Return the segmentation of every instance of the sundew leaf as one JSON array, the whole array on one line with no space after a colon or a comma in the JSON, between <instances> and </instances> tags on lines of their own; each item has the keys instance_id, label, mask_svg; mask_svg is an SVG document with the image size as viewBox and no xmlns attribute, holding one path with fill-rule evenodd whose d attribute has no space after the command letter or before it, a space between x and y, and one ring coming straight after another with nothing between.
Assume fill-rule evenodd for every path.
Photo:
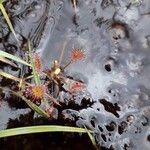
<instances>
[{"instance_id":1,"label":"sundew leaf","mask_svg":"<svg viewBox=\"0 0 150 150\"><path fill-rule=\"evenodd\" d=\"M81 133L85 133L88 131L82 128L75 127L65 126L49 125L42 125L40 126L36 126L22 127L10 129L2 130L0 132L0 138L8 137L12 136L21 135L28 134L37 133L52 132L72 132Z\"/></svg>"},{"instance_id":2,"label":"sundew leaf","mask_svg":"<svg viewBox=\"0 0 150 150\"><path fill-rule=\"evenodd\" d=\"M29 40L28 42L29 56L30 57L31 65L33 73L33 75L36 85L40 85L41 84L40 77L37 71L36 72L35 63L32 55L31 44Z\"/></svg>"},{"instance_id":3,"label":"sundew leaf","mask_svg":"<svg viewBox=\"0 0 150 150\"><path fill-rule=\"evenodd\" d=\"M0 51L0 55L1 57L5 57L15 61L23 64L28 66L32 66L31 65L22 59L18 57L8 53L1 50Z\"/></svg>"},{"instance_id":4,"label":"sundew leaf","mask_svg":"<svg viewBox=\"0 0 150 150\"><path fill-rule=\"evenodd\" d=\"M5 8L3 5L3 0L0 0L0 9L9 27L14 36L18 43L19 43L19 41L16 35L15 31L11 22Z\"/></svg>"}]
</instances>

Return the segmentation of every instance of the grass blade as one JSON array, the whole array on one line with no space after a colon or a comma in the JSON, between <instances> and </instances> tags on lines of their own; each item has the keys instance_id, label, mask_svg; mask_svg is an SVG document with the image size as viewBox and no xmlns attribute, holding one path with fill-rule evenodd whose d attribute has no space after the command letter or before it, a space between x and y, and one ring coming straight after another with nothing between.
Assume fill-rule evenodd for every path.
<instances>
[{"instance_id":1,"label":"grass blade","mask_svg":"<svg viewBox=\"0 0 150 150\"><path fill-rule=\"evenodd\" d=\"M1 0L0 3L0 9L8 25L10 29L17 41L19 44L19 41L17 37L11 22L7 13L4 6L3 5L3 1Z\"/></svg>"},{"instance_id":2,"label":"grass blade","mask_svg":"<svg viewBox=\"0 0 150 150\"><path fill-rule=\"evenodd\" d=\"M5 57L15 61L23 64L28 66L32 66L30 64L18 57L8 53L1 50L0 51L0 55L1 57Z\"/></svg>"},{"instance_id":3,"label":"grass blade","mask_svg":"<svg viewBox=\"0 0 150 150\"><path fill-rule=\"evenodd\" d=\"M2 4L4 1L5 0L0 0L0 4Z\"/></svg>"},{"instance_id":4,"label":"grass blade","mask_svg":"<svg viewBox=\"0 0 150 150\"><path fill-rule=\"evenodd\" d=\"M2 90L10 92L18 97L19 97L24 101L26 102L29 107L40 115L46 118L50 118L49 117L48 113L47 113L44 111L42 109L32 102L24 97L21 93L20 95L20 92L16 92L6 88L0 86L0 90L1 88Z\"/></svg>"},{"instance_id":5,"label":"grass blade","mask_svg":"<svg viewBox=\"0 0 150 150\"><path fill-rule=\"evenodd\" d=\"M11 91L13 94L19 97L26 102L29 107L34 111L38 113L40 115L46 118L49 118L49 114L44 111L39 107L31 101L27 99L22 95L19 93L12 91Z\"/></svg>"},{"instance_id":6,"label":"grass blade","mask_svg":"<svg viewBox=\"0 0 150 150\"><path fill-rule=\"evenodd\" d=\"M19 82L20 85L21 81L23 84L23 81L26 85L31 86L31 84L25 81L21 78L21 79L10 74L2 71L0 71L0 76L2 76L6 78L11 79L11 80Z\"/></svg>"},{"instance_id":7,"label":"grass blade","mask_svg":"<svg viewBox=\"0 0 150 150\"><path fill-rule=\"evenodd\" d=\"M85 129L92 143L96 150L100 150L97 146L95 139L88 129L85 127Z\"/></svg>"},{"instance_id":8,"label":"grass blade","mask_svg":"<svg viewBox=\"0 0 150 150\"><path fill-rule=\"evenodd\" d=\"M35 133L51 132L71 132L84 133L88 132L85 129L81 128L73 127L63 126L47 125L48 126L44 125L42 126L35 126L23 127L11 129L1 130L0 133L0 138L8 137L17 135L21 135Z\"/></svg>"},{"instance_id":9,"label":"grass blade","mask_svg":"<svg viewBox=\"0 0 150 150\"><path fill-rule=\"evenodd\" d=\"M20 79L12 75L2 71L0 71L0 76L2 76L6 78L11 79L11 80L20 82Z\"/></svg>"},{"instance_id":10,"label":"grass blade","mask_svg":"<svg viewBox=\"0 0 150 150\"><path fill-rule=\"evenodd\" d=\"M17 65L12 62L4 57L0 56L0 61L10 65L17 68Z\"/></svg>"},{"instance_id":11,"label":"grass blade","mask_svg":"<svg viewBox=\"0 0 150 150\"><path fill-rule=\"evenodd\" d=\"M50 118L49 117L48 113L47 113L44 111L39 107L35 104L29 100L23 99L28 105L29 107L40 115L46 118Z\"/></svg>"}]
</instances>

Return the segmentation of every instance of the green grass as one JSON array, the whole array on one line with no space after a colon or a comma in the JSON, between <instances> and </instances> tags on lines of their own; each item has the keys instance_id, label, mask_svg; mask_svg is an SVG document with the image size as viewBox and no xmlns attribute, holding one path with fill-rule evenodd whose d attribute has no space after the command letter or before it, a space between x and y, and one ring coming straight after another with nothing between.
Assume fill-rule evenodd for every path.
<instances>
[{"instance_id":1,"label":"green grass","mask_svg":"<svg viewBox=\"0 0 150 150\"><path fill-rule=\"evenodd\" d=\"M8 59L2 56L0 56L0 61L10 65L16 68L18 68L18 66L14 63Z\"/></svg>"},{"instance_id":2,"label":"green grass","mask_svg":"<svg viewBox=\"0 0 150 150\"><path fill-rule=\"evenodd\" d=\"M91 142L95 148L96 150L100 150L97 146L95 139L89 130L85 127L85 131L86 130L89 137L91 141Z\"/></svg>"},{"instance_id":3,"label":"green grass","mask_svg":"<svg viewBox=\"0 0 150 150\"><path fill-rule=\"evenodd\" d=\"M39 85L41 83L39 75L36 70L33 58L32 59L31 45L29 41L28 44L29 48L30 60L31 64L30 64L18 57L5 52L0 50L0 56L6 58L8 58L15 61L23 64L29 66L31 66L33 73L33 77L35 81L36 84ZM34 111L38 113L40 115L46 118L50 118L49 117L48 113L47 113L35 104L30 100L26 99L21 92L15 92L11 90L7 90L10 92L15 95L19 97L26 102L29 107ZM1 71L0 72L0 76L2 76L6 78L10 79L14 81L16 81L20 83L21 81L21 79L14 76L8 73ZM28 83L24 81L25 84L27 85L31 85L30 83L26 84ZM5 89L3 88L1 87L1 89Z\"/></svg>"},{"instance_id":4,"label":"green grass","mask_svg":"<svg viewBox=\"0 0 150 150\"><path fill-rule=\"evenodd\" d=\"M0 51L0 56L6 58L10 59L17 62L21 63L28 66L32 66L31 65L22 59L18 57L8 53L1 50Z\"/></svg>"},{"instance_id":5,"label":"green grass","mask_svg":"<svg viewBox=\"0 0 150 150\"><path fill-rule=\"evenodd\" d=\"M10 129L1 130L0 133L0 138L8 137L13 136L19 135L30 134L36 133L51 132L73 132L82 133L86 133L87 131L86 129L74 127L64 126L48 125L44 125L42 126L36 126L22 127Z\"/></svg>"},{"instance_id":6,"label":"green grass","mask_svg":"<svg viewBox=\"0 0 150 150\"><path fill-rule=\"evenodd\" d=\"M40 115L46 118L50 118L49 117L48 113L47 113L42 109L31 101L27 99L21 94L18 92L16 92L12 91L13 94L19 97L24 101L25 101L28 106L35 112L36 112Z\"/></svg>"},{"instance_id":7,"label":"green grass","mask_svg":"<svg viewBox=\"0 0 150 150\"><path fill-rule=\"evenodd\" d=\"M64 126L55 126L50 125L48 126L37 126L23 127L11 129L1 130L0 133L0 138L8 137L12 136L28 134L36 133L51 132L71 132L86 133L88 134L90 139L96 150L98 150L94 137L91 135L90 130L81 128ZM33 76L36 84L38 85L41 83L39 75L36 70L34 63L34 61L32 57L31 46L30 42L28 42L30 57L31 64L28 63L20 58L5 52L0 50L0 60L11 65L13 65L16 67L12 62L8 60L9 59L23 64L28 66L32 67L33 72ZM13 94L21 98L28 104L28 106L36 112L44 117L48 118L49 116L48 114L35 104L31 101L26 99L23 95L18 92L11 91ZM10 30L13 34L18 43L19 43L16 33L9 17L5 8L3 4L4 0L0 0L0 9L7 23ZM20 79L9 74L1 71L0 74L0 75L10 79L16 81L20 82ZM62 50L62 53L60 57L59 63L61 63L62 58L64 50ZM4 59L7 58L9 58L8 59Z\"/></svg>"},{"instance_id":8,"label":"green grass","mask_svg":"<svg viewBox=\"0 0 150 150\"><path fill-rule=\"evenodd\" d=\"M14 81L20 82L20 79L8 73L1 71L0 72L0 76L2 76L6 78L10 79Z\"/></svg>"},{"instance_id":9,"label":"green grass","mask_svg":"<svg viewBox=\"0 0 150 150\"><path fill-rule=\"evenodd\" d=\"M5 1L1 0L0 1L0 9L9 27L9 28L13 34L18 43L19 43L19 41L16 34L12 24L8 15L4 6L3 7L3 2Z\"/></svg>"}]
</instances>

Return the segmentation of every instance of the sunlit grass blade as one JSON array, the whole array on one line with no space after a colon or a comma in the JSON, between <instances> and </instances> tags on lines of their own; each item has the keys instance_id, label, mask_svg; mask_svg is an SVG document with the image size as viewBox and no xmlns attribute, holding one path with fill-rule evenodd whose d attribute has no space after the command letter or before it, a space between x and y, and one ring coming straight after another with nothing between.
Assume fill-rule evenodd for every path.
<instances>
[{"instance_id":1,"label":"sunlit grass blade","mask_svg":"<svg viewBox=\"0 0 150 150\"><path fill-rule=\"evenodd\" d=\"M20 90L25 89L25 82L24 78L20 78L20 81L18 85L19 89Z\"/></svg>"},{"instance_id":2,"label":"sunlit grass blade","mask_svg":"<svg viewBox=\"0 0 150 150\"><path fill-rule=\"evenodd\" d=\"M51 132L71 132L82 133L86 133L87 131L85 129L81 128L73 127L65 126L49 125L45 125L41 126L35 126L23 127L10 129L2 130L0 132L0 138L8 137L13 136L20 135L29 134L36 133Z\"/></svg>"},{"instance_id":3,"label":"sunlit grass blade","mask_svg":"<svg viewBox=\"0 0 150 150\"><path fill-rule=\"evenodd\" d=\"M39 107L31 101L27 99L21 94L17 92L12 91L13 94L19 97L26 102L29 107L34 111L38 113L40 115L46 118L50 118L49 117L48 113L47 113L44 111Z\"/></svg>"},{"instance_id":4,"label":"sunlit grass blade","mask_svg":"<svg viewBox=\"0 0 150 150\"><path fill-rule=\"evenodd\" d=\"M0 61L10 65L17 68L17 65L12 62L4 57L0 56Z\"/></svg>"},{"instance_id":5,"label":"sunlit grass blade","mask_svg":"<svg viewBox=\"0 0 150 150\"><path fill-rule=\"evenodd\" d=\"M32 54L31 44L29 40L28 42L29 56L30 57L31 65L33 73L33 75L36 85L40 85L41 83L39 75L37 71L36 72L35 64Z\"/></svg>"},{"instance_id":6,"label":"sunlit grass blade","mask_svg":"<svg viewBox=\"0 0 150 150\"><path fill-rule=\"evenodd\" d=\"M16 92L6 88L0 86L0 90L1 88L2 90L10 92L14 95L15 95L20 98L27 103L27 104L32 110L36 112L40 115L44 117L49 118L49 115L39 107L35 104L29 100L24 97L21 92Z\"/></svg>"},{"instance_id":7,"label":"sunlit grass blade","mask_svg":"<svg viewBox=\"0 0 150 150\"><path fill-rule=\"evenodd\" d=\"M17 41L19 44L19 41L17 37L14 29L12 24L6 11L4 6L3 5L3 1L1 0L0 3L0 9L8 25L10 29Z\"/></svg>"},{"instance_id":8,"label":"sunlit grass blade","mask_svg":"<svg viewBox=\"0 0 150 150\"><path fill-rule=\"evenodd\" d=\"M0 71L0 76L2 76L6 78L10 79L14 81L20 82L20 79L12 75L2 71Z\"/></svg>"},{"instance_id":9,"label":"sunlit grass blade","mask_svg":"<svg viewBox=\"0 0 150 150\"><path fill-rule=\"evenodd\" d=\"M25 82L23 83L29 86L31 86L31 84L25 81L21 78L21 79L10 74L2 71L0 71L0 76L2 76L6 78L11 79L11 80L19 82L19 84Z\"/></svg>"},{"instance_id":10,"label":"sunlit grass blade","mask_svg":"<svg viewBox=\"0 0 150 150\"><path fill-rule=\"evenodd\" d=\"M0 4L2 4L4 1L5 0L0 0Z\"/></svg>"},{"instance_id":11,"label":"sunlit grass blade","mask_svg":"<svg viewBox=\"0 0 150 150\"><path fill-rule=\"evenodd\" d=\"M32 75L25 77L25 81L26 80L33 78L33 75Z\"/></svg>"},{"instance_id":12,"label":"sunlit grass blade","mask_svg":"<svg viewBox=\"0 0 150 150\"><path fill-rule=\"evenodd\" d=\"M0 51L0 55L1 57L5 57L15 61L23 64L28 66L32 66L31 65L22 59L18 57L8 53L1 50Z\"/></svg>"},{"instance_id":13,"label":"sunlit grass blade","mask_svg":"<svg viewBox=\"0 0 150 150\"><path fill-rule=\"evenodd\" d=\"M85 127L85 129L92 143L96 150L100 150L97 146L95 139L88 129Z\"/></svg>"}]
</instances>

